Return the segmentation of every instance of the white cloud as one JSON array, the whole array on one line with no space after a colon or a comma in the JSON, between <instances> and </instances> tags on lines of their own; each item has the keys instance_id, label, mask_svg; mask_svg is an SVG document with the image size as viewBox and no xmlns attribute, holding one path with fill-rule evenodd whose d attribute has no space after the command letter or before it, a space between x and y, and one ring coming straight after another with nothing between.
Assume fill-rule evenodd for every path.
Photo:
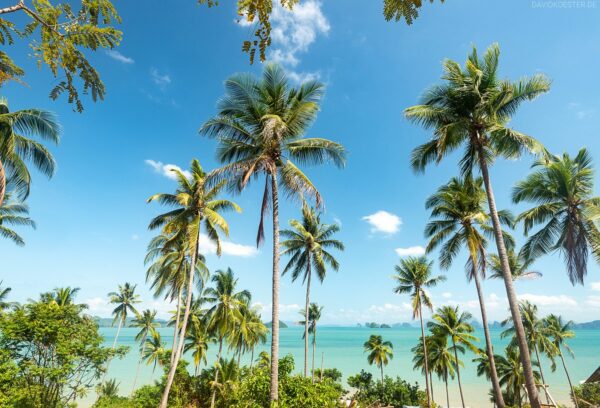
<instances>
[{"instance_id":1,"label":"white cloud","mask_svg":"<svg viewBox=\"0 0 600 408\"><path fill-rule=\"evenodd\" d=\"M225 240L221 240L221 244L222 254L225 255L241 257L251 257L257 255L259 251L255 246L249 245L244 245ZM201 253L208 254L216 254L216 246L213 242L209 240L208 236L204 234L201 234L199 242L199 248Z\"/></svg>"},{"instance_id":2,"label":"white cloud","mask_svg":"<svg viewBox=\"0 0 600 408\"><path fill-rule=\"evenodd\" d=\"M600 308L600 296L588 296L585 302L586 305L589 306L596 308Z\"/></svg>"},{"instance_id":3,"label":"white cloud","mask_svg":"<svg viewBox=\"0 0 600 408\"><path fill-rule=\"evenodd\" d=\"M269 55L269 60L279 63L285 67L291 80L299 83L318 78L320 73L310 73L298 72L294 69L300 64L300 55L307 52L309 48L316 40L319 35L327 35L330 29L330 23L321 10L321 2L314 0L308 0L294 6L292 10L282 6L278 1L274 7L271 16L272 29L271 33L273 45ZM242 19L238 24L242 26L253 24Z\"/></svg>"},{"instance_id":4,"label":"white cloud","mask_svg":"<svg viewBox=\"0 0 600 408\"><path fill-rule=\"evenodd\" d=\"M442 297L446 298L447 299L451 298L452 297L452 293L450 292L444 292L443 294L442 292Z\"/></svg>"},{"instance_id":5,"label":"white cloud","mask_svg":"<svg viewBox=\"0 0 600 408\"><path fill-rule=\"evenodd\" d=\"M519 300L526 300L530 302L539 306L577 306L577 302L572 297L565 295L540 295L525 293L527 294L518 295Z\"/></svg>"},{"instance_id":6,"label":"white cloud","mask_svg":"<svg viewBox=\"0 0 600 408\"><path fill-rule=\"evenodd\" d=\"M413 256L420 256L425 254L425 250L426 249L421 246L410 246L412 247L402 248L396 248L395 251L396 252L398 256L402 257Z\"/></svg>"},{"instance_id":7,"label":"white cloud","mask_svg":"<svg viewBox=\"0 0 600 408\"><path fill-rule=\"evenodd\" d=\"M149 166L156 172L164 176L173 180L176 180L176 173L172 170L178 170L182 172L187 178L191 178L191 173L186 170L182 170L179 166L172 164L165 164L159 161L148 159L144 162Z\"/></svg>"},{"instance_id":8,"label":"white cloud","mask_svg":"<svg viewBox=\"0 0 600 408\"><path fill-rule=\"evenodd\" d=\"M600 282L592 282L590 285L591 290L594 291L600 291Z\"/></svg>"},{"instance_id":9,"label":"white cloud","mask_svg":"<svg viewBox=\"0 0 600 408\"><path fill-rule=\"evenodd\" d=\"M390 213L386 211L380 210L373 214L362 217L362 219L368 222L371 226L371 233L379 232L387 234L394 234L398 232L402 223L401 218L394 214Z\"/></svg>"},{"instance_id":10,"label":"white cloud","mask_svg":"<svg viewBox=\"0 0 600 408\"><path fill-rule=\"evenodd\" d=\"M111 58L115 60L124 64L132 64L135 62L134 59L125 56L118 51L116 50L105 50L106 54Z\"/></svg>"},{"instance_id":11,"label":"white cloud","mask_svg":"<svg viewBox=\"0 0 600 408\"><path fill-rule=\"evenodd\" d=\"M171 77L167 74L163 74L159 72L156 68L151 68L150 73L152 81L160 88L163 89L172 82Z\"/></svg>"}]
</instances>

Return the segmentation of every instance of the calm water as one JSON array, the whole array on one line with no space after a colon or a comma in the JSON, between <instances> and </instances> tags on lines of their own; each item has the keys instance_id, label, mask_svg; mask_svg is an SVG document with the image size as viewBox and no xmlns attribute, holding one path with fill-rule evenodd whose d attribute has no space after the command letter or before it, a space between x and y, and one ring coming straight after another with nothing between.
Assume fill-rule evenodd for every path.
<instances>
[{"instance_id":1,"label":"calm water","mask_svg":"<svg viewBox=\"0 0 600 408\"><path fill-rule=\"evenodd\" d=\"M412 355L410 350L416 343L420 335L420 329L380 329L332 327L322 327L318 331L316 365L320 367L322 355L325 368L334 367L340 370L344 376L344 386L347 377L365 369L379 376L375 368L368 365L362 346L370 334L380 334L394 345L394 358L384 370L385 374L399 376L408 381L424 383L420 373L412 369ZM579 330L569 344L575 353L575 359L567 358L567 363L574 385L584 380L600 365L600 330ZM126 395L130 394L139 354L137 345L134 340L136 329L123 328L117 344L130 346L130 351L124 359L112 361L107 378L116 378L120 383L120 393ZM461 358L466 365L461 371L466 403L471 407L491 407L487 397L489 385L484 378L476 376L474 365L471 361L473 355L469 353ZM280 331L280 355L292 354L296 362L296 371L301 372L303 362L302 327L291 327ZM546 380L550 385L551 394L557 402L570 406L567 381L559 361L556 372L551 373L549 361L542 361ZM143 365L137 385L148 384L159 378L161 371L160 367L153 373L152 366ZM434 395L437 401L445 405L445 393L443 384L434 378ZM500 330L492 330L492 337L496 353L500 353L507 341L500 339ZM460 399L456 383L450 383L451 406L460 406ZM167 347L170 348L172 337L171 328L160 328L159 330ZM111 345L117 329L109 328L100 328L106 339L107 345ZM216 354L216 346L209 353L208 364L213 364ZM480 347L484 347L482 330L475 334L481 339ZM254 354L269 348L267 343ZM84 402L83 406L89 406L89 400ZM249 362L248 355L242 362Z\"/></svg>"}]
</instances>

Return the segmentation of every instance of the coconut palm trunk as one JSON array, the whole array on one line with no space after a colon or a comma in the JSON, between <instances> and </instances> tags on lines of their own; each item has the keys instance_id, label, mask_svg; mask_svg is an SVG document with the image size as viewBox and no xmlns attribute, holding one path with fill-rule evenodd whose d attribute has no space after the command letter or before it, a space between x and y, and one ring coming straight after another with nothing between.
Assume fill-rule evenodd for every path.
<instances>
[{"instance_id":1,"label":"coconut palm trunk","mask_svg":"<svg viewBox=\"0 0 600 408\"><path fill-rule=\"evenodd\" d=\"M122 328L123 320L119 318L119 323L115 337L113 342L112 349L113 351L116 347L116 346L120 332L121 328ZM103 375L102 380L102 385L105 381L106 377L110 364L111 360L110 357L107 361L106 365L106 369Z\"/></svg>"},{"instance_id":2,"label":"coconut palm trunk","mask_svg":"<svg viewBox=\"0 0 600 408\"><path fill-rule=\"evenodd\" d=\"M486 191L490 213L492 220L496 244L498 252L498 256L501 262L504 281L518 345L520 353L520 357L523 369L528 397L532 408L541 408L537 391L526 337L520 314L518 301L514 287L501 227L487 165L483 149L480 145L478 153L480 168Z\"/></svg>"},{"instance_id":3,"label":"coconut palm trunk","mask_svg":"<svg viewBox=\"0 0 600 408\"><path fill-rule=\"evenodd\" d=\"M195 244L192 250L190 265L189 276L187 288L186 301L182 325L178 341L182 344L185 342L185 335L191 307L194 283L194 273L196 266L198 251L198 245L200 234L200 227L198 224L198 232L195 238ZM160 404L160 408L167 408L168 398L169 394L174 378L177 366L181 356L182 347L177 346L176 351L167 376L167 380Z\"/></svg>"},{"instance_id":4,"label":"coconut palm trunk","mask_svg":"<svg viewBox=\"0 0 600 408\"><path fill-rule=\"evenodd\" d=\"M576 397L574 391L571 379L561 350L559 348L559 355L561 359L564 370L568 381L571 393L572 398L576 407L576 408L580 408Z\"/></svg>"},{"instance_id":5,"label":"coconut palm trunk","mask_svg":"<svg viewBox=\"0 0 600 408\"><path fill-rule=\"evenodd\" d=\"M547 404L550 404L550 402L547 389L546 388L546 382L544 377L543 370L539 353L537 344L535 342L534 345L534 350L535 352L538 365L543 388L545 393Z\"/></svg>"},{"instance_id":6,"label":"coconut palm trunk","mask_svg":"<svg viewBox=\"0 0 600 408\"><path fill-rule=\"evenodd\" d=\"M383 364L380 364L381 377L382 393L382 397L384 394L384 377L383 368Z\"/></svg>"},{"instance_id":7,"label":"coconut palm trunk","mask_svg":"<svg viewBox=\"0 0 600 408\"><path fill-rule=\"evenodd\" d=\"M178 335L180 324L181 299L182 295L182 288L179 288L178 293L176 318L174 330L173 340L170 358L170 362L172 365L175 352L176 348L178 343L177 344Z\"/></svg>"},{"instance_id":8,"label":"coconut palm trunk","mask_svg":"<svg viewBox=\"0 0 600 408\"><path fill-rule=\"evenodd\" d=\"M309 318L310 296L311 272L310 253L309 258L307 264L307 283L305 304L304 345L304 376L308 378L308 360L309 338ZM314 370L314 360L313 362L313 372ZM313 357L314 355L314 346L313 348ZM314 372L313 377L314 379Z\"/></svg>"},{"instance_id":9,"label":"coconut palm trunk","mask_svg":"<svg viewBox=\"0 0 600 408\"><path fill-rule=\"evenodd\" d=\"M210 408L214 408L215 404L216 396L216 386L218 379L218 371L219 373L218 365L220 361L221 357L223 341L223 337L222 336L219 340L219 348L217 356L217 364L215 368L215 374L213 388L211 399L211 403Z\"/></svg>"},{"instance_id":10,"label":"coconut palm trunk","mask_svg":"<svg viewBox=\"0 0 600 408\"><path fill-rule=\"evenodd\" d=\"M4 166L1 160L0 161L0 207L3 204L6 192L6 175Z\"/></svg>"},{"instance_id":11,"label":"coconut palm trunk","mask_svg":"<svg viewBox=\"0 0 600 408\"><path fill-rule=\"evenodd\" d=\"M459 388L459 392L460 394L462 407L465 408L464 396L463 393L461 379L460 372L460 368L458 362L458 358L456 345L454 339L452 340L454 352L456 364L457 380Z\"/></svg>"},{"instance_id":12,"label":"coconut palm trunk","mask_svg":"<svg viewBox=\"0 0 600 408\"><path fill-rule=\"evenodd\" d=\"M431 394L431 401L433 406L435 406L435 402L433 384L433 378L431 370L429 373L429 377Z\"/></svg>"},{"instance_id":13,"label":"coconut palm trunk","mask_svg":"<svg viewBox=\"0 0 600 408\"><path fill-rule=\"evenodd\" d=\"M505 406L497 374L492 343L488 325L486 308L480 280L477 271L474 271L473 276L475 283L479 302L486 345L486 351L490 366L490 375L496 404L498 408L504 408ZM475 261L473 259L473 265L476 265Z\"/></svg>"},{"instance_id":14,"label":"coconut palm trunk","mask_svg":"<svg viewBox=\"0 0 600 408\"><path fill-rule=\"evenodd\" d=\"M428 357L426 341L425 336L423 319L422 314L422 307L419 299L419 313L421 329L421 337L423 345L424 356L425 378L426 384L427 404L427 408L431 408L431 402L429 376Z\"/></svg>"},{"instance_id":15,"label":"coconut palm trunk","mask_svg":"<svg viewBox=\"0 0 600 408\"><path fill-rule=\"evenodd\" d=\"M277 170L273 169L271 175L272 192L273 230L273 263L272 286L272 323L271 332L272 336L271 347L271 374L270 402L272 404L278 400L278 365L279 343L279 258L279 210L277 176Z\"/></svg>"},{"instance_id":16,"label":"coconut palm trunk","mask_svg":"<svg viewBox=\"0 0 600 408\"><path fill-rule=\"evenodd\" d=\"M313 333L312 352L312 366L311 370L312 376L312 381L314 384L315 370L315 361L316 341L316 329L315 327L315 332Z\"/></svg>"},{"instance_id":17,"label":"coconut palm trunk","mask_svg":"<svg viewBox=\"0 0 600 408\"><path fill-rule=\"evenodd\" d=\"M250 368L250 371L252 371L254 359L254 347L252 347L251 352Z\"/></svg>"},{"instance_id":18,"label":"coconut palm trunk","mask_svg":"<svg viewBox=\"0 0 600 408\"><path fill-rule=\"evenodd\" d=\"M131 394L132 396L136 388L136 384L139 376L141 365L143 357L146 347L146 336L144 336L142 340L142 344L143 344L139 360L137 365L136 374L134 378Z\"/></svg>"},{"instance_id":19,"label":"coconut palm trunk","mask_svg":"<svg viewBox=\"0 0 600 408\"><path fill-rule=\"evenodd\" d=\"M448 371L446 367L445 371L444 378L446 394L447 404L447 408L450 408L449 396L448 379Z\"/></svg>"}]
</instances>

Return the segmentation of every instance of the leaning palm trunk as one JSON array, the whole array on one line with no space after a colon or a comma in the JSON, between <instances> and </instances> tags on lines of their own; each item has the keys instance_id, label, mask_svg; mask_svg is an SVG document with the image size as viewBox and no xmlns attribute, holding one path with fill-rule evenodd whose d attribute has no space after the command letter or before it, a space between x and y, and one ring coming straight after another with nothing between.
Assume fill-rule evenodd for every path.
<instances>
[{"instance_id":1,"label":"leaning palm trunk","mask_svg":"<svg viewBox=\"0 0 600 408\"><path fill-rule=\"evenodd\" d=\"M309 315L310 299L310 295L311 273L310 254L308 255L307 270L307 284L305 304L304 345L304 376L308 378L308 350L309 346L308 342L309 334ZM313 360L313 380L314 378L314 358ZM313 348L313 358L314 356L314 346Z\"/></svg>"},{"instance_id":2,"label":"leaning palm trunk","mask_svg":"<svg viewBox=\"0 0 600 408\"><path fill-rule=\"evenodd\" d=\"M458 358L456 345L454 339L452 340L454 351L456 364L457 380L459 388L459 391L461 399L462 407L465 408L465 405L463 393L462 386L461 382L460 369L458 362Z\"/></svg>"},{"instance_id":3,"label":"leaning palm trunk","mask_svg":"<svg viewBox=\"0 0 600 408\"><path fill-rule=\"evenodd\" d=\"M542 386L544 390L546 398L547 403L550 404L550 402L548 392L546 388L546 382L544 377L543 370L537 344L535 342L534 344L534 350L536 354L536 357L539 368L541 380L542 380Z\"/></svg>"},{"instance_id":4,"label":"leaning palm trunk","mask_svg":"<svg viewBox=\"0 0 600 408\"><path fill-rule=\"evenodd\" d=\"M140 358L137 365L136 374L134 378L132 389L131 393L132 395L136 388L136 384L138 379L142 361L143 357L146 347L146 336L144 336L142 340L142 344L143 344L140 356Z\"/></svg>"},{"instance_id":5,"label":"leaning palm trunk","mask_svg":"<svg viewBox=\"0 0 600 408\"><path fill-rule=\"evenodd\" d=\"M272 286L272 324L271 331L272 337L271 344L270 401L272 404L278 400L278 374L279 318L279 238L278 189L276 168L271 172L272 194L273 228L273 263Z\"/></svg>"},{"instance_id":6,"label":"leaning palm trunk","mask_svg":"<svg viewBox=\"0 0 600 408\"><path fill-rule=\"evenodd\" d=\"M432 371L430 371L429 374L430 387L431 395L431 400L432 406L436 406L435 404L434 391L433 384L433 380Z\"/></svg>"},{"instance_id":7,"label":"leaning palm trunk","mask_svg":"<svg viewBox=\"0 0 600 408\"><path fill-rule=\"evenodd\" d=\"M483 293L478 273L475 269L473 275L477 291L478 299L479 302L486 345L486 351L490 366L490 375L496 404L498 408L504 408L505 404L503 398L497 374L491 338L488 325L487 315ZM473 260L473 265L477 265L476 264Z\"/></svg>"},{"instance_id":8,"label":"leaning palm trunk","mask_svg":"<svg viewBox=\"0 0 600 408\"><path fill-rule=\"evenodd\" d=\"M185 342L185 335L190 312L193 292L194 278L194 273L196 266L198 251L198 243L200 235L200 227L198 224L198 232L195 238L195 244L192 249L187 289L186 302L183 319L181 330L178 341L182 344ZM174 378L177 366L181 356L183 347L178 346L172 362L168 373L167 380L160 404L160 408L167 408L169 394Z\"/></svg>"},{"instance_id":9,"label":"leaning palm trunk","mask_svg":"<svg viewBox=\"0 0 600 408\"><path fill-rule=\"evenodd\" d=\"M523 369L528 397L532 408L541 408L535 383L528 345L524 329L521 318L518 301L514 287L501 227L496 207L494 195L485 158L485 154L480 146L478 151L480 168L486 191L494 232L498 253L502 268L502 273L504 281L518 345L520 353L520 357Z\"/></svg>"},{"instance_id":10,"label":"leaning palm trunk","mask_svg":"<svg viewBox=\"0 0 600 408\"><path fill-rule=\"evenodd\" d=\"M430 392L429 376L428 357L426 341L425 339L424 326L422 314L422 309L420 299L419 302L419 313L421 329L421 335L423 346L424 356L425 378L426 383L427 405L428 408L431 408L431 404L430 399L431 399Z\"/></svg>"},{"instance_id":11,"label":"leaning palm trunk","mask_svg":"<svg viewBox=\"0 0 600 408\"><path fill-rule=\"evenodd\" d=\"M113 351L116 347L121 328L122 328L123 321L124 320L120 319L116 335L114 340L113 342L112 349ZM108 372L111 360L110 357L107 361L106 368L102 378L102 385L105 381L105 379Z\"/></svg>"},{"instance_id":12,"label":"leaning palm trunk","mask_svg":"<svg viewBox=\"0 0 600 408\"><path fill-rule=\"evenodd\" d=\"M446 393L447 404L447 408L450 408L449 396L448 381L448 371L446 367L445 371L444 378Z\"/></svg>"},{"instance_id":13,"label":"leaning palm trunk","mask_svg":"<svg viewBox=\"0 0 600 408\"><path fill-rule=\"evenodd\" d=\"M571 379L567 369L566 363L563 356L562 352L559 348L559 355L561 359L565 372L570 388L572 398L576 407L577 408L579 408L578 402L576 397L574 391Z\"/></svg>"},{"instance_id":14,"label":"leaning palm trunk","mask_svg":"<svg viewBox=\"0 0 600 408\"><path fill-rule=\"evenodd\" d=\"M174 330L173 340L170 358L170 362L172 365L177 346L178 333L180 326L180 319L182 288L179 288L178 293L176 318Z\"/></svg>"},{"instance_id":15,"label":"leaning palm trunk","mask_svg":"<svg viewBox=\"0 0 600 408\"><path fill-rule=\"evenodd\" d=\"M210 408L214 408L216 399L216 393L217 389L216 385L218 380L219 366L222 350L223 341L223 337L222 336L219 340L219 348L217 356L217 363L215 369L215 374L211 399L211 403Z\"/></svg>"},{"instance_id":16,"label":"leaning palm trunk","mask_svg":"<svg viewBox=\"0 0 600 408\"><path fill-rule=\"evenodd\" d=\"M1 207L4 201L6 189L6 176L5 169L1 160L0 161L0 207Z\"/></svg>"}]
</instances>

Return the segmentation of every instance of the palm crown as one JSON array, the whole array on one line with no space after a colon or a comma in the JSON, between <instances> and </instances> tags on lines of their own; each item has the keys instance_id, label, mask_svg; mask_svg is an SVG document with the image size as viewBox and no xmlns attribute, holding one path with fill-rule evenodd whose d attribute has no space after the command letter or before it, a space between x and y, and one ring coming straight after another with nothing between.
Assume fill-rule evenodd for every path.
<instances>
[{"instance_id":1,"label":"palm crown","mask_svg":"<svg viewBox=\"0 0 600 408\"><path fill-rule=\"evenodd\" d=\"M432 276L432 268L433 262L428 260L424 257L409 257L400 261L400 264L395 266L396 274L392 277L399 283L394 290L395 293L402 294L410 294L412 299L413 318L418 317L421 312L421 306L425 306L431 310L433 306L430 298L424 289L430 287L435 287L438 283L443 282L446 278L442 275L435 277Z\"/></svg>"},{"instance_id":2,"label":"palm crown","mask_svg":"<svg viewBox=\"0 0 600 408\"><path fill-rule=\"evenodd\" d=\"M113 324L119 320L123 324L126 320L129 313L136 314L138 313L134 305L140 302L139 295L135 294L136 285L132 285L128 282L123 285L119 285L117 292L111 292L108 294L110 303L116 305L116 306L112 313L114 317Z\"/></svg>"},{"instance_id":3,"label":"palm crown","mask_svg":"<svg viewBox=\"0 0 600 408\"><path fill-rule=\"evenodd\" d=\"M461 160L462 173L469 173L479 163L480 159L489 164L498 156L510 159L518 157L525 151L541 153L544 148L535 139L508 127L507 124L522 102L533 99L549 90L549 81L544 75L536 75L531 78L524 78L515 83L498 78L499 46L495 44L490 46L481 59L474 47L463 68L456 61L448 60L444 61L444 84L432 87L423 96L421 104L407 108L404 115L409 119L434 132L431 140L415 149L412 155L411 162L414 169L422 172L428 164L439 161L453 151L462 146L464 149Z\"/></svg>"},{"instance_id":4,"label":"palm crown","mask_svg":"<svg viewBox=\"0 0 600 408\"><path fill-rule=\"evenodd\" d=\"M136 314L135 318L131 321L130 327L134 327L139 329L139 332L135 335L135 340L144 342L147 337L155 331L157 327L161 327L159 323L155 321L157 312L156 310L145 309L147 310L143 310L141 314Z\"/></svg>"},{"instance_id":5,"label":"palm crown","mask_svg":"<svg viewBox=\"0 0 600 408\"><path fill-rule=\"evenodd\" d=\"M233 330L235 323L239 316L240 309L244 304L249 303L251 295L246 289L237 293L236 288L238 279L234 277L232 269L228 268L226 271L219 270L213 275L212 280L215 286L207 289L206 294L207 301L213 305L208 311L210 330L216 334L218 338L223 338Z\"/></svg>"},{"instance_id":6,"label":"palm crown","mask_svg":"<svg viewBox=\"0 0 600 408\"><path fill-rule=\"evenodd\" d=\"M289 196L297 194L311 196L316 199L317 203L321 203L321 196L309 179L295 164L318 164L329 160L338 166L344 166L345 154L342 145L322 138L303 138L305 133L316 118L323 92L323 85L315 81L309 81L296 88L291 87L282 68L274 64L267 64L260 80L249 74L238 74L225 81L226 94L220 101L218 115L205 123L200 132L219 139L217 154L219 161L227 164L217 172L231 178L234 189L242 190L250 180L262 174L273 176L281 173L279 184ZM264 237L263 220L267 210L271 188L267 177L263 198L257 243L261 243Z\"/></svg>"},{"instance_id":7,"label":"palm crown","mask_svg":"<svg viewBox=\"0 0 600 408\"><path fill-rule=\"evenodd\" d=\"M517 203L525 201L536 203L535 207L520 214L516 219L523 222L525 234L529 233L534 226L543 225L541 229L531 236L523 247L523 251L527 259L534 259L544 254L554 251L559 251L566 261L568 276L573 284L582 283L587 272L588 253L591 251L595 258L600 262L600 232L596 224L600 217L600 197L593 197L593 185L594 177L591 157L586 149L581 149L574 158L565 153L561 156L552 156L536 161L533 166L535 171L516 185L513 191L513 201Z\"/></svg>"},{"instance_id":8,"label":"palm crown","mask_svg":"<svg viewBox=\"0 0 600 408\"><path fill-rule=\"evenodd\" d=\"M535 262L535 259L527 259L521 251L517 252L512 248L507 249L507 256L513 280L530 280L542 277L542 273L531 269L531 265ZM491 254L488 258L488 264L492 272L490 278L502 279L503 275L501 263L499 257L495 254Z\"/></svg>"},{"instance_id":9,"label":"palm crown","mask_svg":"<svg viewBox=\"0 0 600 408\"><path fill-rule=\"evenodd\" d=\"M59 139L60 127L52 113L37 109L29 109L10 112L7 100L0 97L0 206L4 200L7 182L13 187L21 199L27 198L30 188L31 176L26 164L27 161L31 161L38 170L49 177L53 175L55 168L55 162L50 152L40 143L30 138L36 136L43 140L58 143Z\"/></svg>"},{"instance_id":10,"label":"palm crown","mask_svg":"<svg viewBox=\"0 0 600 408\"><path fill-rule=\"evenodd\" d=\"M20 246L25 245L25 242L21 236L10 227L15 226L30 226L35 228L35 222L27 216L28 212L28 206L21 202L15 201L11 199L11 194L6 194L4 202L0 198L0 236L11 240L16 244Z\"/></svg>"},{"instance_id":11,"label":"palm crown","mask_svg":"<svg viewBox=\"0 0 600 408\"><path fill-rule=\"evenodd\" d=\"M389 341L384 341L380 335L371 335L368 340L364 344L364 348L365 352L369 353L367 359L369 364L375 364L379 368L381 368L389 363L389 362L393 357L393 344Z\"/></svg>"}]
</instances>

